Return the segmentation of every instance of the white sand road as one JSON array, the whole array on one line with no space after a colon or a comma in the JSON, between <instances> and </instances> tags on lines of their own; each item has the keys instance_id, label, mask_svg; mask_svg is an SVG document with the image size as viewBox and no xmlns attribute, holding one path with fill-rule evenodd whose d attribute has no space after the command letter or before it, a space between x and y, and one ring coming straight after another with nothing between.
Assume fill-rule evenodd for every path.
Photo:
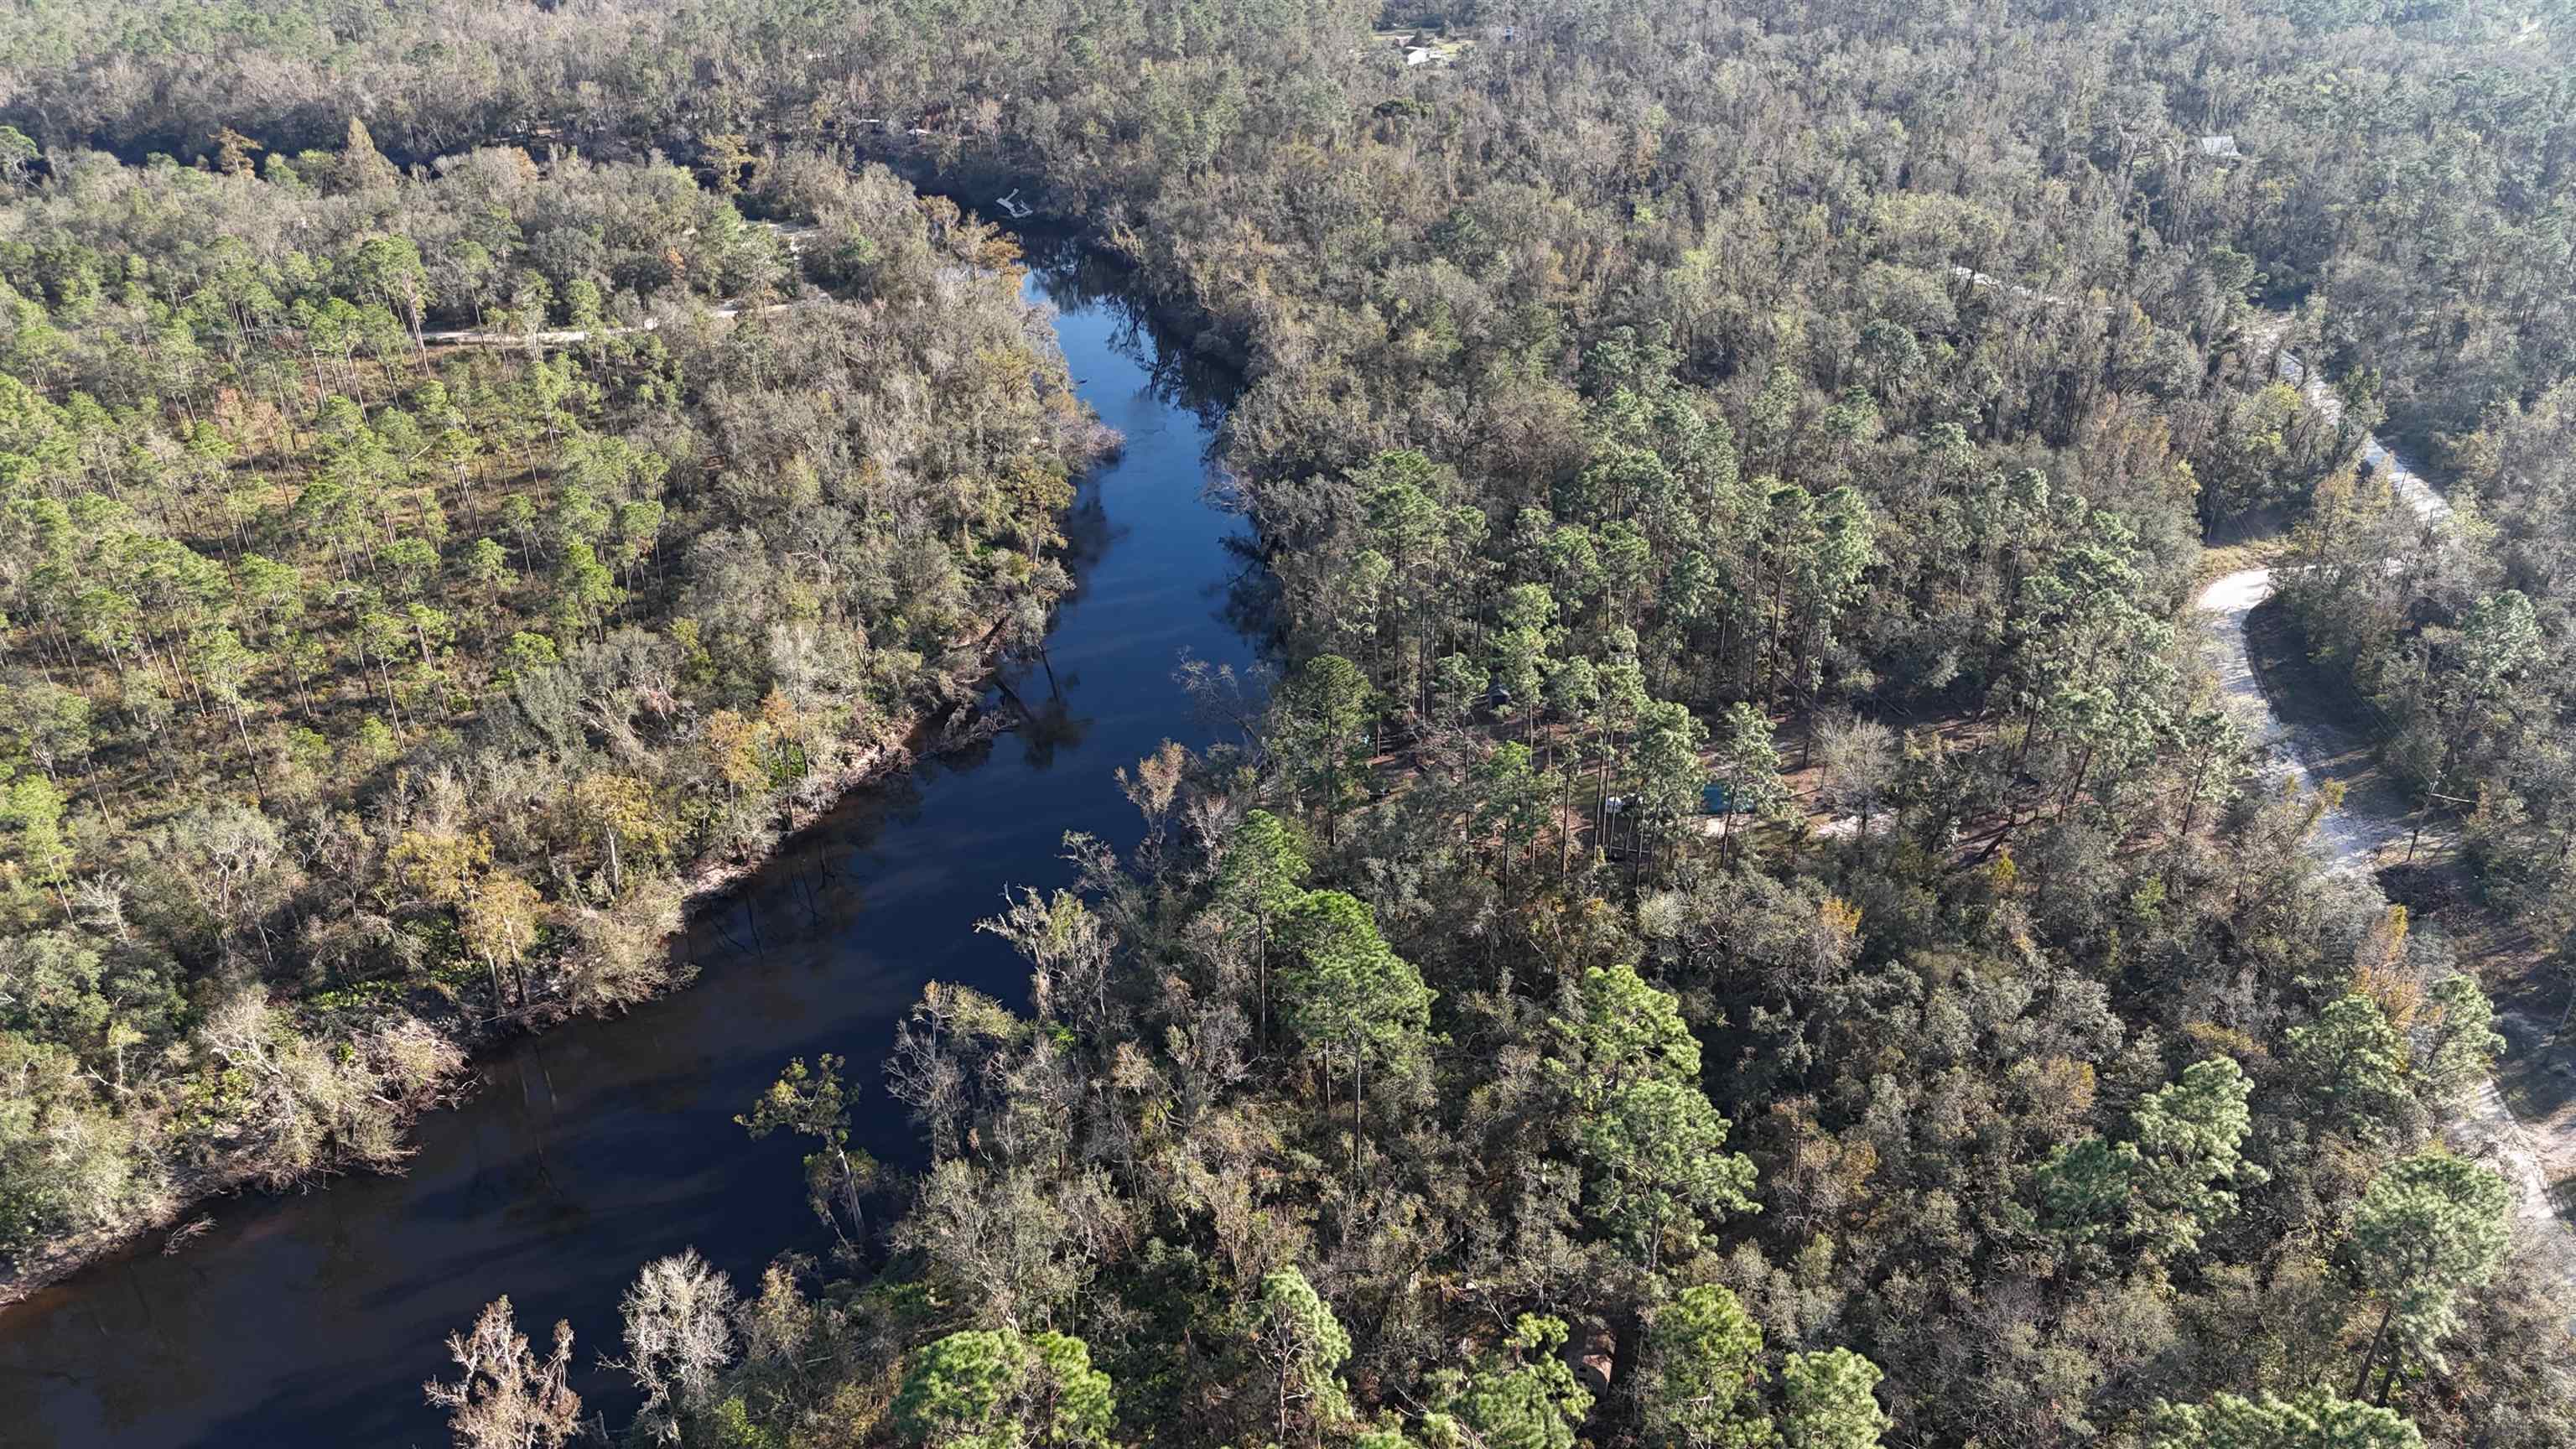
<instances>
[{"instance_id":1,"label":"white sand road","mask_svg":"<svg viewBox=\"0 0 2576 1449\"><path fill-rule=\"evenodd\" d=\"M2490 1079L2457 1103L2446 1133L2456 1150L2488 1162L2507 1177L2517 1194L2517 1237L2528 1261L2559 1278L2576 1328L2576 1230L2569 1227L2570 1205L2559 1200L2532 1128L2518 1119ZM2273 594L2272 570L2259 568L2228 573L2205 584L2194 604L2206 617L2205 654L2224 695L2265 754L2273 780L2294 780L2303 792L2317 787L2296 736L2273 710L2251 663L2246 630L2252 611ZM2402 849L2415 823L2349 801L2323 818L2311 843L2334 870L2359 876L2376 893L2374 872L2393 847ZM2412 466L2374 436L2362 445L2364 465L2385 472L2392 489L2429 527L2437 527L2453 513L2448 501ZM2344 402L2294 356L2279 351L2275 366L2329 421L2341 423ZM2255 330L2256 354L2277 349L2289 319L2277 316ZM1855 834L1858 819L1845 815L1819 828L1820 835ZM2004 286L1984 274L1954 266L1953 273L1980 289ZM2056 304L2057 296L2014 285L2007 290L2024 299ZM2551 1143L2562 1156L2576 1157L2576 1143Z\"/></svg>"},{"instance_id":2,"label":"white sand road","mask_svg":"<svg viewBox=\"0 0 2576 1449\"><path fill-rule=\"evenodd\" d=\"M2490 1079L2458 1103L2447 1134L2457 1150L2486 1161L2505 1175L2518 1194L2517 1235L2529 1261L2554 1274L2568 1291L2570 1312L2576 1314L2576 1232L2571 1232L2531 1129L2517 1118ZM2246 631L2250 613L2273 593L2272 570L2258 568L2229 573L2206 584L2195 602L2207 617L2206 655L2225 696L2268 756L2273 778L2294 780L2303 791L2316 788L2311 766L2301 755L2300 743L2272 707L2251 664ZM2414 824L2349 801L2325 816L2311 842L2332 868L2368 879L2393 849L2402 850ZM2433 528L2452 512L2446 500L2413 468L2374 438L2365 442L2364 457L2370 467L2386 469L2396 494ZM2340 421L2342 402L2285 353L2280 369L2328 417Z\"/></svg>"}]
</instances>

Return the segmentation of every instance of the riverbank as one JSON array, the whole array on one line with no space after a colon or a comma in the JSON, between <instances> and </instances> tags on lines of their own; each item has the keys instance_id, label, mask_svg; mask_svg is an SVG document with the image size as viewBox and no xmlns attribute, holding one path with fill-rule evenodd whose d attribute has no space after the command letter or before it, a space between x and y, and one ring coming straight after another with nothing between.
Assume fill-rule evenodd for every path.
<instances>
[{"instance_id":1,"label":"riverbank","mask_svg":"<svg viewBox=\"0 0 2576 1449\"><path fill-rule=\"evenodd\" d=\"M1072 885L1062 840L1073 831L1125 852L1144 825L1113 776L1171 739L1193 747L1209 737L1175 671L1184 659L1244 672L1259 658L1239 518L1209 504L1213 423L1227 401L1220 375L1192 375L1119 290L1115 269L1041 252L1028 291L1059 309L1055 327L1083 404L1126 443L1087 478L1063 529L1071 587L1052 617L1047 668L1015 651L999 671L1030 717L1011 731L938 749L935 730L905 768L851 793L693 915L680 949L702 979L613 1019L581 1018L477 1053L478 1091L414 1124L415 1155L399 1174L347 1174L318 1191L219 1200L214 1226L169 1259L149 1240L0 1315L0 1390L17 1422L0 1424L0 1442L144 1449L255 1441L277 1448L445 1442L417 1387L445 1366L439 1342L504 1291L529 1321L570 1320L583 1340L580 1392L615 1418L629 1386L589 1364L618 1340L618 1302L640 1263L690 1247L745 1284L782 1253L826 1254L832 1242L805 1205L799 1161L810 1146L782 1133L755 1143L734 1120L792 1056L845 1055L845 1077L875 1107L853 1115L852 1146L899 1165L920 1152L912 1124L874 1086L887 1043L927 980L955 982L1009 1003L1024 999L1026 962L975 923L999 910L1005 885Z\"/></svg>"},{"instance_id":2,"label":"riverbank","mask_svg":"<svg viewBox=\"0 0 2576 1449\"><path fill-rule=\"evenodd\" d=\"M759 826L714 834L712 853L655 869L639 915L623 894L612 907L629 959L649 965L608 996L542 965L571 942L574 916L595 924L602 898L563 885L572 874L537 877L543 896L529 898L536 923L553 922L552 945L533 946L516 1002L486 997L479 983L395 976L359 960L334 967L332 995L356 997L356 1008L301 1009L316 988L272 988L264 1009L324 1051L366 1051L377 1033L400 1032L406 1070L357 1102L363 1121L315 1109L310 1131L286 1144L263 1123L209 1132L172 1124L178 1109L148 1098L126 1142L134 1184L112 1220L26 1245L0 1263L0 1310L108 1256L180 1247L202 1224L201 1205L229 1194L297 1189L321 1178L355 1171L400 1170L420 1114L453 1104L473 1081L472 1067L501 1042L547 1029L572 1016L621 1012L686 982L686 970L663 971L646 922L673 921L681 929L741 884L846 796L909 769L924 751L976 744L992 726L964 727L1032 606L1053 613L1063 578L1050 564L1014 598L984 598L980 618L931 651L904 688L911 710L872 708L856 736L813 749L808 773L742 789L742 813L770 812ZM1078 494L1082 480L1115 460L1121 441L1090 412L1059 408L1047 444L1073 473L1064 502ZM690 748L685 731L654 735L653 749ZM1024 297L1021 322L1033 335L1046 329ZM1060 508L1040 528L1060 534L1068 514ZM301 934L300 916L273 926L281 934ZM602 875L615 879L614 854Z\"/></svg>"},{"instance_id":3,"label":"riverbank","mask_svg":"<svg viewBox=\"0 0 2576 1449\"><path fill-rule=\"evenodd\" d=\"M150 1218L53 1240L0 1268L0 1313L85 1269L121 1255L152 1251L154 1235L163 1235L158 1251L166 1255L182 1251L208 1220L199 1210L217 1199L244 1194L306 1191L322 1180L355 1172L399 1173L411 1155L410 1133L423 1114L456 1106L472 1093L478 1063L495 1047L581 1019L583 1013L563 1008L535 1017L423 1018L454 1054L453 1065L409 1099L392 1103L392 1125L405 1141L395 1160L370 1160L343 1143L330 1158L288 1173L253 1156L203 1166L171 1184L165 1207ZM719 862L701 862L680 877L683 924L718 906L758 870L793 848L851 795L911 770L925 749L949 748L990 739L992 730L945 740L943 727L961 707L951 705L913 720L901 743L871 747L810 790L828 802L799 823L789 801L787 826L763 849ZM992 678L1002 650L990 642L975 673L952 681L958 690L978 689ZM649 1001L696 984L692 974L675 978ZM621 1014L637 1003L625 1003L606 1015Z\"/></svg>"}]
</instances>

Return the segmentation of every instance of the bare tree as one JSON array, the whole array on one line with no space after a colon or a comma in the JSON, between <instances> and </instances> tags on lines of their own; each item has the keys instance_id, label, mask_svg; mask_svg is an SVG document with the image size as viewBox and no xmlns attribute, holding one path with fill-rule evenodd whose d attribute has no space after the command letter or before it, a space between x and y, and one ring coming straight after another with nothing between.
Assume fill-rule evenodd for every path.
<instances>
[{"instance_id":1,"label":"bare tree","mask_svg":"<svg viewBox=\"0 0 2576 1449\"><path fill-rule=\"evenodd\" d=\"M681 1416L709 1397L738 1350L734 1316L738 1295L729 1280L691 1249L647 1263L621 1301L627 1351L625 1359L607 1361L633 1378L647 1398L636 1419L637 1428L664 1442L679 1442Z\"/></svg>"},{"instance_id":2,"label":"bare tree","mask_svg":"<svg viewBox=\"0 0 2576 1449\"><path fill-rule=\"evenodd\" d=\"M505 1295L486 1306L469 1332L450 1335L446 1344L463 1373L455 1384L427 1380L423 1389L430 1405L450 1410L450 1426L458 1449L557 1449L577 1430L581 1398L567 1386L574 1337L567 1322L555 1324L552 1351L541 1359L532 1352L527 1337L516 1330L509 1300Z\"/></svg>"},{"instance_id":3,"label":"bare tree","mask_svg":"<svg viewBox=\"0 0 2576 1449\"><path fill-rule=\"evenodd\" d=\"M1894 733L1884 724L1839 712L1822 721L1816 732L1822 775L1820 794L1831 811L1856 815L1860 832L1866 834L1870 819L1897 766Z\"/></svg>"}]
</instances>

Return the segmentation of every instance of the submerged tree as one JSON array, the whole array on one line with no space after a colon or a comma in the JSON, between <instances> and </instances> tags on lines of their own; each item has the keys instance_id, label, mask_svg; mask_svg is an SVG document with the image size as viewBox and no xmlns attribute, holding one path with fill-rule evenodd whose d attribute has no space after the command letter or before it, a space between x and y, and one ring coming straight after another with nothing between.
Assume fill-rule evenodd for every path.
<instances>
[{"instance_id":1,"label":"submerged tree","mask_svg":"<svg viewBox=\"0 0 2576 1449\"><path fill-rule=\"evenodd\" d=\"M708 1402L738 1350L734 1319L737 1297L730 1281L690 1249L646 1264L621 1301L626 1353L615 1365L623 1369L646 1395L636 1421L638 1428L657 1440L679 1442L684 1418Z\"/></svg>"}]
</instances>

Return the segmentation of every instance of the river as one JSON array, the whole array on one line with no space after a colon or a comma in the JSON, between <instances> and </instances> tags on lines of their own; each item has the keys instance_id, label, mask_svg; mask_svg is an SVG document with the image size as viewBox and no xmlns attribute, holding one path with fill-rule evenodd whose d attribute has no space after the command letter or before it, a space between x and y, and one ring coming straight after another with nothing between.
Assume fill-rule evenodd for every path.
<instances>
[{"instance_id":1,"label":"river","mask_svg":"<svg viewBox=\"0 0 2576 1449\"><path fill-rule=\"evenodd\" d=\"M212 1229L171 1257L147 1249L95 1267L0 1315L0 1444L58 1449L445 1445L448 1434L419 1385L447 1368L441 1342L495 1296L510 1294L522 1329L540 1342L558 1317L576 1328L581 1390L617 1423L631 1400L591 1365L617 1348L616 1300L645 1260L693 1245L746 1289L781 1250L821 1251L829 1241L805 1204L798 1140L751 1141L732 1121L790 1056L840 1052L869 1077L853 1138L883 1159L918 1160L910 1124L872 1080L898 1019L929 979L967 982L1010 1001L1025 1000L1026 976L1007 946L971 927L1000 908L1005 885L1068 882L1060 838L1077 829L1127 847L1141 828L1111 775L1171 738L1200 740L1174 670L1184 657L1248 665L1238 521L1204 500L1215 403L1182 377L1110 285L1070 254L1039 265L1028 290L1058 306L1058 334L1083 398L1128 441L1123 455L1084 485L1068 530L1077 587L1051 632L1048 659L1005 672L1038 719L967 756L927 760L909 776L859 793L795 842L679 944L701 968L694 986L618 1019L582 1022L493 1051L468 1102L417 1124L418 1153L402 1176L341 1178L304 1194L217 1200Z\"/></svg>"}]
</instances>

